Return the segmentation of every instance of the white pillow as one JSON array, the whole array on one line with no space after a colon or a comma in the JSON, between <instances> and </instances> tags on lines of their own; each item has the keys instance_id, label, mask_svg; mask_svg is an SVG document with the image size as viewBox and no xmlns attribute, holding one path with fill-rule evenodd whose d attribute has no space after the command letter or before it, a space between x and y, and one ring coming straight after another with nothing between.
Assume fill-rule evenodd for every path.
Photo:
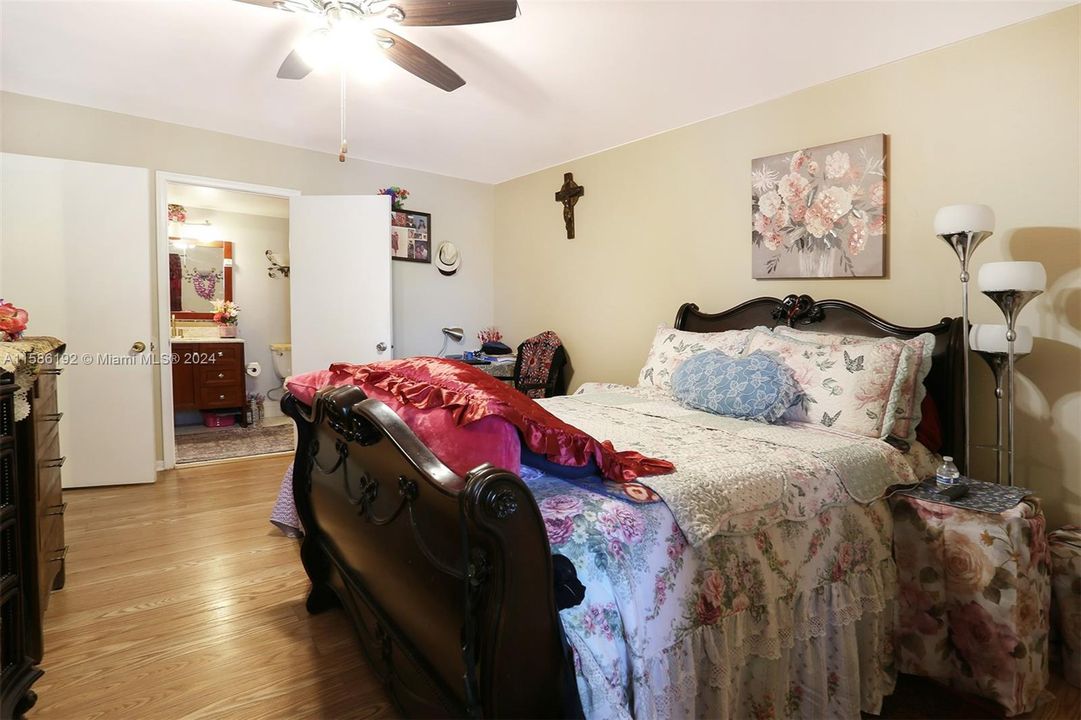
<instances>
[{"instance_id":1,"label":"white pillow","mask_svg":"<svg viewBox=\"0 0 1081 720\"><path fill-rule=\"evenodd\" d=\"M767 331L755 331L750 338L745 352L763 351L774 354L794 371L796 379L803 391L802 401L785 414L786 420L817 424L847 432L874 438L884 438L890 433L896 414L899 390L908 371L905 360L914 358L914 353L900 339L892 338L837 345L804 342Z\"/></svg>"},{"instance_id":2,"label":"white pillow","mask_svg":"<svg viewBox=\"0 0 1081 720\"><path fill-rule=\"evenodd\" d=\"M638 386L663 390L670 392L672 375L679 366L692 355L711 350L718 350L733 357L742 354L752 330L737 330L706 333L690 332L659 326L656 333L645 364L639 374Z\"/></svg>"},{"instance_id":3,"label":"white pillow","mask_svg":"<svg viewBox=\"0 0 1081 720\"><path fill-rule=\"evenodd\" d=\"M913 356L903 359L904 380L898 389L895 405L895 420L888 434L912 443L916 438L916 430L922 419L921 407L926 393L924 382L932 366L935 338L932 333L924 333L914 338L902 340ZM871 341L880 341L884 339L861 336L800 330L778 325L773 333L806 342L833 345L846 345Z\"/></svg>"}]
</instances>

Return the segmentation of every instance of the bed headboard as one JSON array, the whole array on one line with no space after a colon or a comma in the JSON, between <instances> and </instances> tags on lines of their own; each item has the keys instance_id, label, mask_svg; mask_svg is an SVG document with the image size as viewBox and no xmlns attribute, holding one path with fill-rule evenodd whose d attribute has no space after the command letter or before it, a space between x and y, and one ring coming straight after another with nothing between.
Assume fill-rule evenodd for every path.
<instances>
[{"instance_id":1,"label":"bed headboard","mask_svg":"<svg viewBox=\"0 0 1081 720\"><path fill-rule=\"evenodd\" d=\"M961 318L944 318L934 325L923 327L911 327L893 324L852 303L835 299L816 301L809 296L792 294L784 298L760 297L715 314L703 313L694 303L686 303L680 307L675 320L675 328L695 332L714 332L759 326L774 327L782 324L799 329L876 337L911 338L923 333L932 333L936 338L932 368L925 382L929 394L934 398L940 417L943 436L943 454L952 454L959 466L963 465L964 428L963 387L963 331Z\"/></svg>"}]
</instances>

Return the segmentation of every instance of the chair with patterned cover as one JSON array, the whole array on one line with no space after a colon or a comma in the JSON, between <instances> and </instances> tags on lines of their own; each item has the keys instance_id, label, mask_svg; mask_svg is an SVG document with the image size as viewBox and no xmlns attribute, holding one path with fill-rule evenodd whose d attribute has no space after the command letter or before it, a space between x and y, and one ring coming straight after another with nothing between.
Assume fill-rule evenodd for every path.
<instances>
[{"instance_id":1,"label":"chair with patterned cover","mask_svg":"<svg viewBox=\"0 0 1081 720\"><path fill-rule=\"evenodd\" d=\"M558 335L552 331L546 331L524 341L518 348L514 377L514 387L531 398L545 398L565 394L566 388L564 369L567 362L567 353Z\"/></svg>"}]
</instances>

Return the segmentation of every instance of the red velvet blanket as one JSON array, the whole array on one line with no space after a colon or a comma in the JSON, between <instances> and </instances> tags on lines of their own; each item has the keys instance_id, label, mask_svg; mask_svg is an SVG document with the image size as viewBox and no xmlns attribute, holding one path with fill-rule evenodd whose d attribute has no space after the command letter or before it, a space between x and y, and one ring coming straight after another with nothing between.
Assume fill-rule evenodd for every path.
<instances>
[{"instance_id":1,"label":"red velvet blanket","mask_svg":"<svg viewBox=\"0 0 1081 720\"><path fill-rule=\"evenodd\" d=\"M605 478L618 482L630 482L641 476L666 474L675 470L674 465L668 461L646 457L635 451L616 451L610 441L601 442L561 420L508 385L467 364L442 358L414 357L361 365L337 363L330 367L331 372L348 372L355 380L383 389L404 404L423 409L444 408L451 410L457 425L463 426L491 415L502 417L516 427L528 448L558 464L581 467L593 459Z\"/></svg>"}]
</instances>

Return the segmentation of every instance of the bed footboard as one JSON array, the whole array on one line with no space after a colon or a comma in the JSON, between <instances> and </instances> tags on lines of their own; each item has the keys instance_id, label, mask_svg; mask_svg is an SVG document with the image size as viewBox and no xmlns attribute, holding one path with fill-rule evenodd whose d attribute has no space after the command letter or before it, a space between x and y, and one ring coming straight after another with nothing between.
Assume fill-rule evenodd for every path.
<instances>
[{"instance_id":1,"label":"bed footboard","mask_svg":"<svg viewBox=\"0 0 1081 720\"><path fill-rule=\"evenodd\" d=\"M463 479L448 470L385 404L366 397L356 386L320 390L309 409L289 394L282 401L283 410L297 423L299 437L294 470L294 496L306 532L300 555L312 584L306 607L314 613L339 605L351 616L369 661L401 711L410 716L562 717L581 714L569 649L564 642L554 597L552 561L543 520L531 493L515 474L489 466L480 466Z\"/></svg>"}]
</instances>

